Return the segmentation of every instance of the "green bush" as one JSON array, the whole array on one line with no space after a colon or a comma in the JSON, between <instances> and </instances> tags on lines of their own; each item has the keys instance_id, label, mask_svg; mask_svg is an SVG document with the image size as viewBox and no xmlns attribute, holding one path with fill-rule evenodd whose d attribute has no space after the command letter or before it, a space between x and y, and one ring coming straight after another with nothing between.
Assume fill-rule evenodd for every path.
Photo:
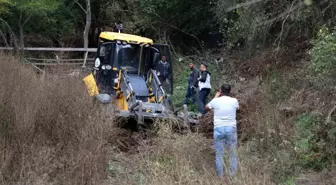
<instances>
[{"instance_id":1,"label":"green bush","mask_svg":"<svg viewBox=\"0 0 336 185\"><path fill-rule=\"evenodd\" d=\"M321 28L318 33L317 39L313 40L313 46L309 53L311 57L311 70L315 77L316 76L318 81L320 85L331 85L336 84L336 78L335 80L334 76L336 73L336 55L335 57L336 49L336 31L332 31L325 27Z\"/></svg>"},{"instance_id":2,"label":"green bush","mask_svg":"<svg viewBox=\"0 0 336 185\"><path fill-rule=\"evenodd\" d=\"M329 157L325 147L328 142L321 132L322 124L320 119L311 115L301 114L295 121L295 150L299 165L305 168L310 168L320 170L327 167L330 163Z\"/></svg>"},{"instance_id":3,"label":"green bush","mask_svg":"<svg viewBox=\"0 0 336 185\"><path fill-rule=\"evenodd\" d=\"M291 95L292 92L291 87L288 80L285 75L281 74L281 72L277 70L266 71L269 73L269 77L268 90L274 102L278 101L279 100L283 100L288 99Z\"/></svg>"}]
</instances>

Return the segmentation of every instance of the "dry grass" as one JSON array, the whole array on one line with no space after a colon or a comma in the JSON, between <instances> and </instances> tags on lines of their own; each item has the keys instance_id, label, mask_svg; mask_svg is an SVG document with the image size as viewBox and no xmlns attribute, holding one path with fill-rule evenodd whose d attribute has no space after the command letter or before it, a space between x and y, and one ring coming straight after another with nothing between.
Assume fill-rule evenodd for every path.
<instances>
[{"instance_id":1,"label":"dry grass","mask_svg":"<svg viewBox=\"0 0 336 185\"><path fill-rule=\"evenodd\" d=\"M168 126L160 125L160 136L155 137L150 140L144 140L137 149L139 152L125 158L125 154L114 155L110 163L110 171L111 177L110 182L113 184L160 184L164 185L173 184L212 184L216 185L225 184L223 180L215 176L215 158L214 151L211 147L212 143L212 139L207 139L196 133L191 133L184 135L173 134ZM249 155L245 148L241 148L239 152L240 159L238 176L227 184L247 185L251 184L256 185L269 185L273 184L270 177L267 167L261 159L257 159Z\"/></svg>"},{"instance_id":2,"label":"dry grass","mask_svg":"<svg viewBox=\"0 0 336 185\"><path fill-rule=\"evenodd\" d=\"M0 149L0 182L3 184L98 184L107 177L105 171L107 161L107 150L108 138L113 128L111 126L111 120L95 109L99 108L91 103L90 97L88 97L84 87L79 80L71 77L55 78L55 76L42 79L37 76L28 66L22 66L15 57L10 56L0 55L0 118Z\"/></svg>"}]
</instances>

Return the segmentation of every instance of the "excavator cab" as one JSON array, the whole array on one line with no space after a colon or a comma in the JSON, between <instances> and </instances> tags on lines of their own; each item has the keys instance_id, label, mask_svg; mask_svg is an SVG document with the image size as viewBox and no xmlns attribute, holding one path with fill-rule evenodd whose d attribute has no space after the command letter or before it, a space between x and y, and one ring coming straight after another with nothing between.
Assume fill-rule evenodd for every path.
<instances>
[{"instance_id":1,"label":"excavator cab","mask_svg":"<svg viewBox=\"0 0 336 185\"><path fill-rule=\"evenodd\" d=\"M172 108L170 101L170 97L173 92L173 85L172 62L171 54L169 45L161 44L154 44L152 39L129 34L112 32L103 32L99 35L100 43L97 50L97 54L92 73L83 79L88 88L90 96L95 96L100 102L113 105L122 117L136 117L140 123L146 118L164 117L168 117L168 113ZM156 66L164 54L170 66L169 77L165 79L165 85L162 84L157 75Z\"/></svg>"}]
</instances>

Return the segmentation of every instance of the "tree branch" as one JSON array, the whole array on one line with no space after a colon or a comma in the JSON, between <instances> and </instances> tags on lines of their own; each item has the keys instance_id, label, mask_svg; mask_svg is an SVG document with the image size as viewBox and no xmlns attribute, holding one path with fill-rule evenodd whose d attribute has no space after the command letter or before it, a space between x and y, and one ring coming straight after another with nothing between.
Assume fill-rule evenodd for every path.
<instances>
[{"instance_id":1,"label":"tree branch","mask_svg":"<svg viewBox=\"0 0 336 185\"><path fill-rule=\"evenodd\" d=\"M325 122L325 124L328 124L331 120L332 116L336 109L336 104L329 112Z\"/></svg>"},{"instance_id":2,"label":"tree branch","mask_svg":"<svg viewBox=\"0 0 336 185\"><path fill-rule=\"evenodd\" d=\"M12 38L13 38L14 42L14 47L17 47L17 39L13 31L9 25L4 19L0 18L0 22L1 21L7 26Z\"/></svg>"},{"instance_id":3,"label":"tree branch","mask_svg":"<svg viewBox=\"0 0 336 185\"><path fill-rule=\"evenodd\" d=\"M26 18L22 25L23 26L29 21L32 15L31 13L27 18L27 20Z\"/></svg>"},{"instance_id":4,"label":"tree branch","mask_svg":"<svg viewBox=\"0 0 336 185\"><path fill-rule=\"evenodd\" d=\"M87 10L85 9L84 8L78 1L79 0L74 0L77 5L86 13L87 13Z\"/></svg>"},{"instance_id":5,"label":"tree branch","mask_svg":"<svg viewBox=\"0 0 336 185\"><path fill-rule=\"evenodd\" d=\"M257 27L266 25L283 18L284 17L288 15L304 5L301 1L300 3L299 3L293 7L280 14L276 17L273 18L266 21L263 21L263 23L256 25Z\"/></svg>"},{"instance_id":6,"label":"tree branch","mask_svg":"<svg viewBox=\"0 0 336 185\"><path fill-rule=\"evenodd\" d=\"M278 39L279 41L277 46L277 50L276 55L277 55L279 50L282 39L283 32L284 30L284 26L290 14L289 12L285 18L282 23L281 30L279 37L275 40L275 43ZM290 8L289 11L291 11L293 7L297 0L294 0L296 1L292 1L294 2L292 3Z\"/></svg>"},{"instance_id":7,"label":"tree branch","mask_svg":"<svg viewBox=\"0 0 336 185\"><path fill-rule=\"evenodd\" d=\"M265 1L263 0L255 0L251 1L243 3L238 4L235 6L230 7L225 10L227 12L240 8L245 6L249 6L255 3L257 3L261 1Z\"/></svg>"},{"instance_id":8,"label":"tree branch","mask_svg":"<svg viewBox=\"0 0 336 185\"><path fill-rule=\"evenodd\" d=\"M3 39L4 43L5 43L6 47L9 47L9 45L5 36L3 32L2 31L1 29L0 31L0 35Z\"/></svg>"},{"instance_id":9,"label":"tree branch","mask_svg":"<svg viewBox=\"0 0 336 185\"><path fill-rule=\"evenodd\" d=\"M160 20L160 22L173 28L181 32L194 38L197 40L201 48L202 48L201 42L199 40L195 35L188 33L184 31L173 25L168 23L161 17L157 14L156 13L152 13L163 21L164 21L166 22L161 22Z\"/></svg>"}]
</instances>

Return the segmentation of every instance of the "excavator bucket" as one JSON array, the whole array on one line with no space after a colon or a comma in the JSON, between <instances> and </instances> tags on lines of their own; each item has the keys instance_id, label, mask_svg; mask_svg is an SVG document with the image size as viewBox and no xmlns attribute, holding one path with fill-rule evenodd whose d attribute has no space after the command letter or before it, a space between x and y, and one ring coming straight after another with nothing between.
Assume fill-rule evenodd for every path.
<instances>
[{"instance_id":1,"label":"excavator bucket","mask_svg":"<svg viewBox=\"0 0 336 185\"><path fill-rule=\"evenodd\" d=\"M87 86L88 92L90 96L95 96L99 94L98 88L96 82L92 73L90 75L86 76L83 80L86 86Z\"/></svg>"}]
</instances>

